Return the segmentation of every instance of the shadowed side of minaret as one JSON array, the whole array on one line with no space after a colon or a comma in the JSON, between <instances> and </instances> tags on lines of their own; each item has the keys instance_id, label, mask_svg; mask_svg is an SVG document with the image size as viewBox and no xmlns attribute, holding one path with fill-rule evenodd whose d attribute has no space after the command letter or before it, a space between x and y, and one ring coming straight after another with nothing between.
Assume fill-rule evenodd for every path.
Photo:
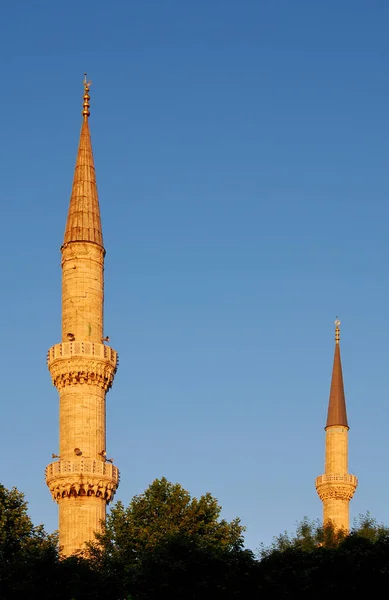
<instances>
[{"instance_id":1,"label":"shadowed side of minaret","mask_svg":"<svg viewBox=\"0 0 389 600\"><path fill-rule=\"evenodd\" d=\"M335 349L331 383L326 426L325 473L316 479L316 490L323 503L323 523L333 522L335 529L349 530L349 503L355 492L358 482L356 476L348 474L348 434L349 428L348 424L340 352L340 322L337 318L335 322Z\"/></svg>"},{"instance_id":2,"label":"shadowed side of minaret","mask_svg":"<svg viewBox=\"0 0 389 600\"><path fill-rule=\"evenodd\" d=\"M48 354L48 364L53 383L59 391L60 403L60 425L59 460L52 463L46 468L46 480L53 497L59 503L59 533L63 554L67 556L81 549L86 541L93 540L95 532L101 530L101 521L105 519L107 503L112 499L119 482L119 470L106 459L106 410L105 397L113 382L118 362L117 352L104 343L103 332L104 278L104 247L89 124L89 84L85 77L84 88L83 119L71 196L62 249L62 342L52 347Z\"/></svg>"}]
</instances>

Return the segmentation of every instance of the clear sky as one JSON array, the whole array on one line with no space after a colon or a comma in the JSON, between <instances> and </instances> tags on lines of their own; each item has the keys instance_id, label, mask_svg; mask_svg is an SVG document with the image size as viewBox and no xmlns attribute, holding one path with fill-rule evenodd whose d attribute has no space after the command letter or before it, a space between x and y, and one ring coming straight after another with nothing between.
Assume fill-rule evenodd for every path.
<instances>
[{"instance_id":1,"label":"clear sky","mask_svg":"<svg viewBox=\"0 0 389 600\"><path fill-rule=\"evenodd\" d=\"M389 369L389 211L388 207L389 3L385 0L98 0L92 2L22 0L2 3L0 11L1 90L0 99L0 244L2 291L0 296L2 385L0 430L1 482L25 492L34 522L43 522L50 532L57 527L57 510L44 483L44 468L58 448L58 399L45 364L47 348L60 341L60 254L81 122L82 80L86 69L91 80L91 127L106 248L106 333L120 356L120 367L107 400L108 452L122 472L117 496L126 503L158 476L179 482L195 496L209 491L220 500L225 518L239 516L247 527L246 544L253 549L306 516L321 517L321 506L313 482L324 468L324 429L333 356L334 318L340 316L342 357L350 426L350 470L360 481L351 509L352 517L367 510L389 525Z\"/></svg>"}]
</instances>

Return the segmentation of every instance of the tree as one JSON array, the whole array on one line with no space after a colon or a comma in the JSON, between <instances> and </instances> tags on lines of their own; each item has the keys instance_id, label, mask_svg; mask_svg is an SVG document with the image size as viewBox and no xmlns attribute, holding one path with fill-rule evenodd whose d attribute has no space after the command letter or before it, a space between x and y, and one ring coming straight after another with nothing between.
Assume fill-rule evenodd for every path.
<instances>
[{"instance_id":1,"label":"tree","mask_svg":"<svg viewBox=\"0 0 389 600\"><path fill-rule=\"evenodd\" d=\"M43 594L45 589L55 576L58 558L56 536L47 534L42 526L34 526L27 512L27 504L22 493L15 488L9 490L0 484L0 598L37 597L48 598L53 596Z\"/></svg>"},{"instance_id":2,"label":"tree","mask_svg":"<svg viewBox=\"0 0 389 600\"><path fill-rule=\"evenodd\" d=\"M264 558L270 555L274 552L283 552L290 550L313 551L319 547L330 548L335 548L344 540L347 534L344 530L336 530L330 522L322 526L319 520L310 520L305 516L297 525L295 534L290 534L286 531L274 538L272 543L268 546L261 545L258 551L259 557Z\"/></svg>"},{"instance_id":3,"label":"tree","mask_svg":"<svg viewBox=\"0 0 389 600\"><path fill-rule=\"evenodd\" d=\"M15 488L8 490L0 483L0 600L34 598L56 600L99 598L110 599L110 587L106 585L105 573L97 572L88 560L82 557L70 557L64 560L59 559L57 534L50 535L46 533L42 525L34 526L27 512L27 503L22 493ZM111 596L116 600L118 595Z\"/></svg>"},{"instance_id":4,"label":"tree","mask_svg":"<svg viewBox=\"0 0 389 600\"><path fill-rule=\"evenodd\" d=\"M372 517L368 510L366 513L358 515L354 522L353 526L350 533L351 536L355 536L367 539L372 542L376 542L381 540L381 539L389 537L389 528L382 523L378 523L376 519Z\"/></svg>"},{"instance_id":5,"label":"tree","mask_svg":"<svg viewBox=\"0 0 389 600\"><path fill-rule=\"evenodd\" d=\"M323 526L317 521L304 520L298 524L295 534L290 535L286 532L275 538L270 547L260 549L260 562L258 568L258 579L261 599L276 597L280 600L284 598L328 598L328 596L349 595L354 592L359 595L379 595L379 591L389 585L389 530L384 525L378 524L368 513L357 518L349 535L342 531L335 531L331 524Z\"/></svg>"},{"instance_id":6,"label":"tree","mask_svg":"<svg viewBox=\"0 0 389 600\"><path fill-rule=\"evenodd\" d=\"M297 524L295 534L290 534L286 531L273 538L273 542L268 546L261 545L258 551L259 557L264 558L277 551L283 552L287 550L292 550L313 551L319 547L330 548L336 548L343 542L351 537L358 538L364 538L372 542L376 542L385 537L389 537L389 528L383 524L377 522L368 511L364 514L360 514L355 520L353 526L348 534L343 530L336 530L331 522L324 525L318 520L309 520L306 516Z\"/></svg>"},{"instance_id":7,"label":"tree","mask_svg":"<svg viewBox=\"0 0 389 600\"><path fill-rule=\"evenodd\" d=\"M153 482L143 494L134 497L127 508L120 501L112 508L101 534L97 534L97 542L89 545L89 554L96 568L104 571L115 582L122 581L122 588L117 592L124 596L132 593L135 598L160 598L162 593L170 598L199 598L211 591L214 599L232 597L233 589L244 588L246 583L235 585L240 574L247 580L251 572L249 566L255 561L250 551L243 550L243 528L238 518L230 522L220 518L221 507L209 492L198 499L193 497L179 484L173 484L162 478Z\"/></svg>"}]
</instances>

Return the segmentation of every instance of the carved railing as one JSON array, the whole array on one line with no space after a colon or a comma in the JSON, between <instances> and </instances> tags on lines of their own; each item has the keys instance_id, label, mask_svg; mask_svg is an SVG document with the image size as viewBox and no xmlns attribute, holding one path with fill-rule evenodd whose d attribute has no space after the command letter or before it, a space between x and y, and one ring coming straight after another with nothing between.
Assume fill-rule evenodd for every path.
<instances>
[{"instance_id":1,"label":"carved railing","mask_svg":"<svg viewBox=\"0 0 389 600\"><path fill-rule=\"evenodd\" d=\"M48 365L57 359L63 358L80 357L99 359L102 359L109 362L116 369L118 362L118 353L110 347L101 343L85 341L73 341L71 342L63 342L55 345L50 348L47 355L47 361Z\"/></svg>"},{"instance_id":2,"label":"carved railing","mask_svg":"<svg viewBox=\"0 0 389 600\"><path fill-rule=\"evenodd\" d=\"M90 475L94 474L108 477L117 482L119 481L119 469L109 462L107 462L96 460L89 460L85 459L76 461L64 460L53 462L46 467L46 478L49 479L58 475L75 474L80 474L84 473Z\"/></svg>"},{"instance_id":3,"label":"carved railing","mask_svg":"<svg viewBox=\"0 0 389 600\"><path fill-rule=\"evenodd\" d=\"M86 460L71 461L63 460L49 464L46 468L46 482L55 501L60 503L61 499L82 496L94 496L103 499L107 504L112 500L119 483L119 471L112 463L95 460Z\"/></svg>"},{"instance_id":4,"label":"carved railing","mask_svg":"<svg viewBox=\"0 0 389 600\"><path fill-rule=\"evenodd\" d=\"M350 474L340 475L323 474L323 475L316 477L316 486L327 483L349 483L354 485L358 485L358 480L356 476Z\"/></svg>"}]
</instances>

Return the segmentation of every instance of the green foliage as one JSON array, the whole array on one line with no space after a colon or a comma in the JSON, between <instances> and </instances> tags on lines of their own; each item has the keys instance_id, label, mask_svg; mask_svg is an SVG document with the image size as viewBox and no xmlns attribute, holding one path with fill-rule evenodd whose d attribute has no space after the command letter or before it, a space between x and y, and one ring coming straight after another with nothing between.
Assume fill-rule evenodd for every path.
<instances>
[{"instance_id":1,"label":"green foliage","mask_svg":"<svg viewBox=\"0 0 389 600\"><path fill-rule=\"evenodd\" d=\"M364 513L366 514L361 514L354 520L353 526L351 530L350 535L359 537L367 539L372 542L378 541L385 537L389 536L389 528L384 525L383 523L379 523L373 518L369 512Z\"/></svg>"},{"instance_id":2,"label":"green foliage","mask_svg":"<svg viewBox=\"0 0 389 600\"><path fill-rule=\"evenodd\" d=\"M59 561L57 535L48 535L42 525L34 526L27 512L27 504L22 493L15 488L8 490L0 483L0 600L35 599L60 600L96 598L111 598L106 592L104 576L92 569L90 563L81 557L73 557Z\"/></svg>"},{"instance_id":3,"label":"green foliage","mask_svg":"<svg viewBox=\"0 0 389 600\"><path fill-rule=\"evenodd\" d=\"M173 484L163 478L153 482L143 494L134 497L127 508L120 501L113 507L107 518L103 533L97 536L98 541L105 553L125 555L128 560L138 553L151 550L172 537L184 535L197 540L201 545L212 546L225 549L235 549L243 547L243 535L244 527L240 525L240 520L236 519L229 523L219 518L221 509L216 500L208 493L198 499L194 498L179 484ZM98 545L94 544L92 549L94 553L98 552Z\"/></svg>"},{"instance_id":4,"label":"green foliage","mask_svg":"<svg viewBox=\"0 0 389 600\"><path fill-rule=\"evenodd\" d=\"M143 494L134 497L127 509L120 501L115 505L107 519L104 535L98 537L100 542L107 542L118 547L131 545L133 551L155 548L162 540L180 534L184 534L200 539L207 544L212 544L226 549L242 547L244 529L237 518L230 523L223 520L219 520L221 509L216 500L208 493L198 499L194 498L179 484L173 484L162 478L153 482Z\"/></svg>"},{"instance_id":5,"label":"green foliage","mask_svg":"<svg viewBox=\"0 0 389 600\"><path fill-rule=\"evenodd\" d=\"M41 590L49 581L56 566L58 558L57 553L57 537L53 535L47 535L42 526L34 526L27 512L27 504L22 493L15 488L9 490L0 484L0 598L16 598L24 595L32 598L40 594L42 598L49 597L41 594Z\"/></svg>"},{"instance_id":6,"label":"green foliage","mask_svg":"<svg viewBox=\"0 0 389 600\"><path fill-rule=\"evenodd\" d=\"M258 566L259 589L261 599L276 597L280 600L284 598L325 598L356 593L360 595L376 595L389 584L389 529L378 523L368 513L357 518L349 535L342 531L337 533L330 524L324 527L317 521L310 521L306 518L298 525L295 533L291 535L286 532L275 538L270 547L261 547L259 554L261 559Z\"/></svg>"},{"instance_id":7,"label":"green foliage","mask_svg":"<svg viewBox=\"0 0 389 600\"><path fill-rule=\"evenodd\" d=\"M342 530L335 530L332 524L328 523L324 525L318 520L309 520L306 516L297 524L295 533L291 534L285 532L275 537L272 543L268 546L261 545L258 551L259 558L264 558L270 555L274 552L284 552L288 550L301 550L305 552L314 551L319 547L330 548L336 548L349 537L354 537L363 538L375 542L386 536L389 536L389 528L379 523L368 513L358 515L349 534Z\"/></svg>"},{"instance_id":8,"label":"green foliage","mask_svg":"<svg viewBox=\"0 0 389 600\"><path fill-rule=\"evenodd\" d=\"M45 541L49 541L55 544L56 538L52 536L47 537L42 526L35 527L27 513L27 504L22 493L15 488L8 490L0 483L0 551L2 559L6 560L14 554L27 546L31 547L35 543L40 544Z\"/></svg>"},{"instance_id":9,"label":"green foliage","mask_svg":"<svg viewBox=\"0 0 389 600\"><path fill-rule=\"evenodd\" d=\"M96 568L104 571L112 582L122 581L121 596L132 592L135 598L159 598L162 591L165 595L168 589L171 598L196 598L205 590L209 591L211 582L219 581L219 591L230 579L228 574L235 571L233 565L242 560L254 560L242 550L244 529L238 519L228 522L220 518L221 508L216 499L208 493L198 499L194 498L179 484L173 484L162 478L153 482L143 494L134 497L127 508L120 501L113 507L108 517L102 534L97 535L97 543L89 545L89 554Z\"/></svg>"},{"instance_id":10,"label":"green foliage","mask_svg":"<svg viewBox=\"0 0 389 600\"><path fill-rule=\"evenodd\" d=\"M102 533L86 554L59 560L56 536L47 535L42 526L34 527L27 512L27 504L22 493L14 488L9 490L0 485L0 600L32 598L56 600L116 600L120 599L135 600L202 600L209 597L213 600L235 600L251 598L278 600L294 598L316 600L355 595L380 597L381 591L389 586L389 528L379 523L368 513L357 518L350 533L335 531L331 524L324 526L318 521L302 520L291 535L285 532L275 538L269 547L262 546L257 561L251 551L243 549L243 528L238 519L228 522L221 518L221 507L209 493L196 499L178 484L172 484L163 478L152 483L143 494L133 498L128 507L119 502L112 509Z\"/></svg>"},{"instance_id":11,"label":"green foliage","mask_svg":"<svg viewBox=\"0 0 389 600\"><path fill-rule=\"evenodd\" d=\"M288 550L300 550L306 552L312 551L320 547L331 548L335 548L344 540L347 534L344 530L336 531L331 523L322 525L319 520L310 520L305 516L302 521L298 523L294 534L289 534L285 532L275 537L270 546L261 545L258 552L260 558L264 558L270 555L274 552L284 552Z\"/></svg>"}]
</instances>

